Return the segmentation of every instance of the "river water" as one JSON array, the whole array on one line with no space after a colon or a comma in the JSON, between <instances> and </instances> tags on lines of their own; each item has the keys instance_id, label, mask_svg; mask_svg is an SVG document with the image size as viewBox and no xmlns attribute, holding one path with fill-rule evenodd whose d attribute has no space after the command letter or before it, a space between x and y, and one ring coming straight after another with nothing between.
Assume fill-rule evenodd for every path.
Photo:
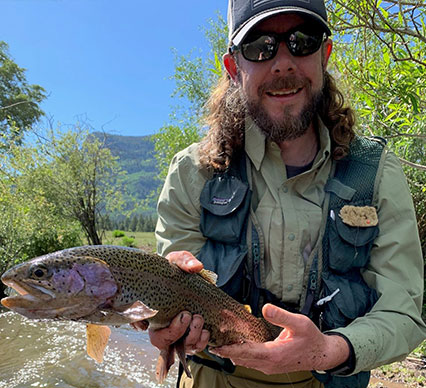
<instances>
[{"instance_id":1,"label":"river water","mask_svg":"<svg viewBox=\"0 0 426 388\"><path fill-rule=\"evenodd\" d=\"M0 388L21 388L44 387L51 388L55 387L64 388L131 388L174 387L177 373L177 360L173 366L166 381L161 386L155 382L155 366L159 351L150 344L147 333L134 331L128 325L113 329L105 354L103 363L99 364L86 355L86 345L85 324L73 322L57 322L49 321L41 322L27 319L17 314L10 312L0 313Z\"/></svg>"},{"instance_id":2,"label":"river water","mask_svg":"<svg viewBox=\"0 0 426 388\"><path fill-rule=\"evenodd\" d=\"M33 321L11 312L0 313L0 388L55 388L168 388L175 387L177 368L177 361L173 365L165 382L161 386L155 382L155 366L159 351L151 345L146 332L138 332L127 326L112 328L112 333L105 354L103 363L99 364L86 355L86 342L85 325L75 322ZM403 388L408 386L372 378L371 386L391 388Z\"/></svg>"}]
</instances>

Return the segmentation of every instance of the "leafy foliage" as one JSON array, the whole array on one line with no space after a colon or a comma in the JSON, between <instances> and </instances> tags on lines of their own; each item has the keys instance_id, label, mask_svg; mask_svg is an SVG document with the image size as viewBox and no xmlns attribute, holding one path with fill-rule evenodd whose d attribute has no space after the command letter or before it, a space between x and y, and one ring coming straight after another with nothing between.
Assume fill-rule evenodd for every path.
<instances>
[{"instance_id":1,"label":"leafy foliage","mask_svg":"<svg viewBox=\"0 0 426 388\"><path fill-rule=\"evenodd\" d=\"M195 123L187 122L180 125L168 125L161 128L155 136L155 141L156 157L158 161L158 167L160 171L159 176L161 180L165 179L167 175L168 167L174 155L181 150L193 143L199 141L200 137L199 126Z\"/></svg>"},{"instance_id":2,"label":"leafy foliage","mask_svg":"<svg viewBox=\"0 0 426 388\"><path fill-rule=\"evenodd\" d=\"M136 238L125 236L123 236L122 241L122 245L125 246L130 247L134 247L135 239Z\"/></svg>"},{"instance_id":3,"label":"leafy foliage","mask_svg":"<svg viewBox=\"0 0 426 388\"><path fill-rule=\"evenodd\" d=\"M36 149L19 147L12 145L8 156L0 155L0 213L2 217L0 224L0 274L13 265L39 255L81 244L81 229L78 223L63 218L54 210L54 206L45 196L45 191L38 183L43 177L39 170L40 166Z\"/></svg>"},{"instance_id":4,"label":"leafy foliage","mask_svg":"<svg viewBox=\"0 0 426 388\"><path fill-rule=\"evenodd\" d=\"M425 21L426 3L414 0L403 2L392 0L388 1L366 0L361 1L347 0L328 1L331 20L335 33L333 39L335 43L334 64L343 90L347 91L358 115L359 130L365 134L372 134L386 138L389 146L400 158L410 185L417 211L419 228L424 253L426 254L426 154L425 150L426 132L426 33Z\"/></svg>"},{"instance_id":5,"label":"leafy foliage","mask_svg":"<svg viewBox=\"0 0 426 388\"><path fill-rule=\"evenodd\" d=\"M110 150L104 146L104 142L94 136L90 136L88 131L76 124L74 129L65 133L49 131L47 137L39 146L40 153L39 158L44 162L37 171L43 173L43 179L39 181L44 191L44 195L55 208L56 212L65 219L76 221L80 224L90 244L101 244L101 238L99 232L99 220L102 213L119 209L123 206L123 192L120 186L123 173L117 162L117 158L112 155Z\"/></svg>"},{"instance_id":6,"label":"leafy foliage","mask_svg":"<svg viewBox=\"0 0 426 388\"><path fill-rule=\"evenodd\" d=\"M210 19L207 27L203 29L211 51L205 56L194 57L192 51L188 56L175 54L175 73L172 77L176 84L173 95L185 103L183 107L176 107L171 117L171 123L163 126L153 138L155 142L155 154L160 172L160 179L164 180L167 174L168 167L174 155L178 152L191 144L200 140L203 134L202 118L204 113L204 108L213 86L222 73L221 55L226 52L227 42L227 31L226 22L219 13L216 20Z\"/></svg>"},{"instance_id":7,"label":"leafy foliage","mask_svg":"<svg viewBox=\"0 0 426 388\"><path fill-rule=\"evenodd\" d=\"M125 236L125 232L121 230L114 230L112 233L112 235L114 238L123 237Z\"/></svg>"},{"instance_id":8,"label":"leafy foliage","mask_svg":"<svg viewBox=\"0 0 426 388\"><path fill-rule=\"evenodd\" d=\"M25 75L25 69L21 68L13 61L8 52L8 45L4 42L0 40L0 151L7 151L10 145L19 143L22 139L23 134L44 114L39 105L46 97L44 89L38 85L31 85L27 83Z\"/></svg>"}]
</instances>

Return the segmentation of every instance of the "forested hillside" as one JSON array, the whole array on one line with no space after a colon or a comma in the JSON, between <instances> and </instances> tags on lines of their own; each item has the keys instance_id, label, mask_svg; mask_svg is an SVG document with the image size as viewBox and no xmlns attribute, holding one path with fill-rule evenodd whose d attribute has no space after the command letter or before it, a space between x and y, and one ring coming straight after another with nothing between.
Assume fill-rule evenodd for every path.
<instances>
[{"instance_id":1,"label":"forested hillside","mask_svg":"<svg viewBox=\"0 0 426 388\"><path fill-rule=\"evenodd\" d=\"M154 157L154 143L150 136L124 136L98 132L92 134L106 143L105 144L110 150L113 155L119 158L118 162L121 168L127 172L126 176L123 179L129 193L134 200L133 202L128 199L127 209L134 207L140 207L140 209L136 209L136 213L145 212L153 212L155 208L155 201L148 201L148 209L142 209L141 202L146 200L152 192L158 188L161 182L158 178L158 170L156 166L156 161Z\"/></svg>"}]
</instances>

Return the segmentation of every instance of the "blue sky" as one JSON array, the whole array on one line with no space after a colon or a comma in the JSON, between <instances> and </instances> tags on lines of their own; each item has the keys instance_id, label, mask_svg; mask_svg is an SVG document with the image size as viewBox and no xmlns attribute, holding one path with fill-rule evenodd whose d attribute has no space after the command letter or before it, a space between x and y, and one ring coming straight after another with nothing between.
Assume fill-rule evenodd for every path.
<instances>
[{"instance_id":1,"label":"blue sky","mask_svg":"<svg viewBox=\"0 0 426 388\"><path fill-rule=\"evenodd\" d=\"M217 11L226 16L227 1L197 0L165 0L161 1L137 0L0 0L0 39L9 44L9 53L18 65L26 69L27 82L44 86L49 95L41 107L55 123L74 124L79 118L86 120L94 129L122 135L151 135L169 121L169 115L175 102L170 98L175 84L168 78L174 73L174 62L173 47L181 54L187 54L194 48L201 49L206 56L208 49L202 28L210 18L215 18Z\"/></svg>"}]
</instances>

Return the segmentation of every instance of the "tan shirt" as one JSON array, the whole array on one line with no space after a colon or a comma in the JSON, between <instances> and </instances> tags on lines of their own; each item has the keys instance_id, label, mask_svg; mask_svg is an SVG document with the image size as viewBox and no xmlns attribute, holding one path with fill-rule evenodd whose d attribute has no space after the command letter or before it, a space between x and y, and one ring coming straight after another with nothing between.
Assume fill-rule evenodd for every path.
<instances>
[{"instance_id":1,"label":"tan shirt","mask_svg":"<svg viewBox=\"0 0 426 388\"><path fill-rule=\"evenodd\" d=\"M368 286L376 288L380 299L366 316L357 319L345 328L337 329L350 339L354 347L357 363L354 373L365 370L403 358L426 337L426 328L421 316L423 289L423 263L414 210L408 186L397 157L388 150L379 186L376 206L378 210L380 233L374 245L369 266L363 275ZM247 120L245 149L249 159L248 174L253 192L252 209L262 232L264 245L262 270L266 287L285 302L300 303L306 265L310 254L318 242L319 231L322 219L322 206L325 196L324 187L329 175L332 163L330 156L330 140L327 129L321 124L319 130L320 148L311 170L287 180L285 167L277 144L267 141L255 124ZM197 255L206 241L199 228L201 210L200 203L200 193L210 175L200 167L198 159L198 145L194 144L176 155L171 164L158 204L158 221L156 232L159 254L165 255L171 251L188 250Z\"/></svg>"}]
</instances>

